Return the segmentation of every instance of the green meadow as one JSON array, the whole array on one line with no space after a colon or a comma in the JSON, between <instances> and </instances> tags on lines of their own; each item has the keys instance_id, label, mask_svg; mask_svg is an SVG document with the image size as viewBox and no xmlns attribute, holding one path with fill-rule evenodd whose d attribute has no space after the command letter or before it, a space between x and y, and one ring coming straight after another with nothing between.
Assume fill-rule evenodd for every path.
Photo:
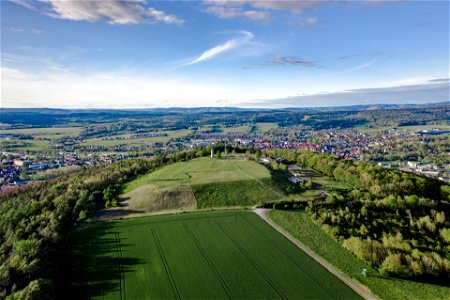
<instances>
[{"instance_id":1,"label":"green meadow","mask_svg":"<svg viewBox=\"0 0 450 300\"><path fill-rule=\"evenodd\" d=\"M146 212L156 212L164 210L191 210L197 208L225 207L236 206L251 206L263 201L271 201L283 197L282 191L277 188L270 171L265 167L253 161L247 160L223 159L212 159L208 157L204 157L184 162L180 162L166 166L159 170L142 176L127 184L121 197L126 204L128 209Z\"/></svg>"},{"instance_id":2,"label":"green meadow","mask_svg":"<svg viewBox=\"0 0 450 300\"><path fill-rule=\"evenodd\" d=\"M166 131L156 132L154 133L167 134L164 136L147 137L137 138L132 138L130 133L126 134L122 134L113 136L108 136L108 138L119 138L117 139L94 138L85 140L83 145L88 146L118 146L131 145L129 146L137 145L145 143L149 143L156 142L165 143L172 139L183 137L188 135L193 131L189 130L175 130L171 131Z\"/></svg>"}]
</instances>

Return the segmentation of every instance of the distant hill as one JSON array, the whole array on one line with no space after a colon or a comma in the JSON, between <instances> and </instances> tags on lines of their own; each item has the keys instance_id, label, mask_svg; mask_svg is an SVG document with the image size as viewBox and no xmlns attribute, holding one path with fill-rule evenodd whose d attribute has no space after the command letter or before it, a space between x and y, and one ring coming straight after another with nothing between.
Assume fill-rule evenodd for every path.
<instances>
[{"instance_id":1,"label":"distant hill","mask_svg":"<svg viewBox=\"0 0 450 300\"><path fill-rule=\"evenodd\" d=\"M103 115L108 114L121 115L125 116L130 115L135 116L136 113L144 115L153 114L161 115L168 114L190 114L213 113L246 112L282 111L305 112L322 112L345 111L383 110L386 109L415 109L445 106L449 105L449 102L441 102L437 103L417 104L380 104L362 105L340 106L318 107L291 107L271 109L269 108L251 108L229 107L180 107L158 108L126 109L67 109L45 108L0 108L0 115L8 114L25 115L33 114L50 115Z\"/></svg>"}]
</instances>

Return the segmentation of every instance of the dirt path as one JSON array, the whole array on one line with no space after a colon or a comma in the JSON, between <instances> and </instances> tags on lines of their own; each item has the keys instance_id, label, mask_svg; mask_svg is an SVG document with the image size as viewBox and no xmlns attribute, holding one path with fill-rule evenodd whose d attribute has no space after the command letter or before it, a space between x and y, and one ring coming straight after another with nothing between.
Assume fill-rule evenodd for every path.
<instances>
[{"instance_id":1,"label":"dirt path","mask_svg":"<svg viewBox=\"0 0 450 300\"><path fill-rule=\"evenodd\" d=\"M265 221L276 230L283 235L294 244L303 251L329 271L331 273L340 279L362 297L365 299L377 299L372 294L362 288L350 279L339 272L331 265L310 249L306 246L296 239L286 231L273 222L267 215L267 214L271 209L255 208L251 210L257 214Z\"/></svg>"}]
</instances>

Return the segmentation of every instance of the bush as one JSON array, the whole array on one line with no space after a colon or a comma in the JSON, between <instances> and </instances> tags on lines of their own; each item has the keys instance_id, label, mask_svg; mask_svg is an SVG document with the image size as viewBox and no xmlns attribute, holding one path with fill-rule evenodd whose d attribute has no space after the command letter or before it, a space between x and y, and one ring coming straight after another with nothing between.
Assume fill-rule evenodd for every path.
<instances>
[{"instance_id":1,"label":"bush","mask_svg":"<svg viewBox=\"0 0 450 300\"><path fill-rule=\"evenodd\" d=\"M407 268L406 266L402 264L402 258L400 253L395 253L397 254L390 254L386 257L381 265L380 270L381 274L386 275L406 275L409 273Z\"/></svg>"}]
</instances>

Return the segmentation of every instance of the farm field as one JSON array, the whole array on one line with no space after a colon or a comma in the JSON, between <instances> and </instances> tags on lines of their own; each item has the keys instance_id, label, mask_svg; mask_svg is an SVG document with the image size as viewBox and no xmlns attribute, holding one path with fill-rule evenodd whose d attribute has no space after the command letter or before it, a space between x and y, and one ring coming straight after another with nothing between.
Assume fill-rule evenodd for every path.
<instances>
[{"instance_id":1,"label":"farm field","mask_svg":"<svg viewBox=\"0 0 450 300\"><path fill-rule=\"evenodd\" d=\"M206 212L147 217L100 223L76 230L71 236L59 268L60 272L60 280L57 284L59 294L64 298L80 299L89 298L96 299L211 298L230 298L339 299L361 299L356 293L277 232L254 213L241 211L227 212Z\"/></svg>"},{"instance_id":2,"label":"farm field","mask_svg":"<svg viewBox=\"0 0 450 300\"><path fill-rule=\"evenodd\" d=\"M124 139L110 140L106 140L102 138L97 138L87 139L82 145L89 146L117 146L143 144L141 143L159 142L164 143L172 139L183 137L188 135L193 131L189 130L174 130L172 131L168 131L154 132L156 133L167 134L167 136L150 137L136 138L130 138L131 134L122 134L114 136L108 136L108 138L126 138Z\"/></svg>"},{"instance_id":3,"label":"farm field","mask_svg":"<svg viewBox=\"0 0 450 300\"><path fill-rule=\"evenodd\" d=\"M156 212L164 210L191 210L197 208L240 206L250 206L263 201L274 200L283 197L283 193L278 189L273 181L271 172L265 167L253 161L229 159L213 159L204 157L185 162L181 162L169 165L159 170L140 177L126 185L121 196L127 206L126 209L147 212Z\"/></svg>"},{"instance_id":4,"label":"farm field","mask_svg":"<svg viewBox=\"0 0 450 300\"><path fill-rule=\"evenodd\" d=\"M250 131L250 127L246 125L242 125L244 126L228 127L222 127L221 130L224 133L248 133Z\"/></svg>"},{"instance_id":5,"label":"farm field","mask_svg":"<svg viewBox=\"0 0 450 300\"><path fill-rule=\"evenodd\" d=\"M269 217L276 223L305 245L332 265L343 274L365 285L376 295L382 299L448 299L450 294L450 287L441 285L418 282L396 278L389 278L382 276L365 262L359 259L330 237L320 226L316 225L305 211L288 211L274 210L269 213ZM367 269L368 276L364 277L360 274L363 268Z\"/></svg>"},{"instance_id":6,"label":"farm field","mask_svg":"<svg viewBox=\"0 0 450 300\"><path fill-rule=\"evenodd\" d=\"M271 129L275 129L279 127L278 123L270 122L259 122L257 123L256 124L256 131L267 131Z\"/></svg>"},{"instance_id":7,"label":"farm field","mask_svg":"<svg viewBox=\"0 0 450 300\"><path fill-rule=\"evenodd\" d=\"M47 149L48 147L48 142L40 140L17 140L11 139L13 140L1 140L0 143L0 147L1 149L13 152L20 151L43 151Z\"/></svg>"},{"instance_id":8,"label":"farm field","mask_svg":"<svg viewBox=\"0 0 450 300\"><path fill-rule=\"evenodd\" d=\"M76 137L81 133L82 129L81 127L49 127L47 128L31 128L21 129L1 130L1 134L20 134L33 136L35 138L50 139L54 139L64 137Z\"/></svg>"}]
</instances>

